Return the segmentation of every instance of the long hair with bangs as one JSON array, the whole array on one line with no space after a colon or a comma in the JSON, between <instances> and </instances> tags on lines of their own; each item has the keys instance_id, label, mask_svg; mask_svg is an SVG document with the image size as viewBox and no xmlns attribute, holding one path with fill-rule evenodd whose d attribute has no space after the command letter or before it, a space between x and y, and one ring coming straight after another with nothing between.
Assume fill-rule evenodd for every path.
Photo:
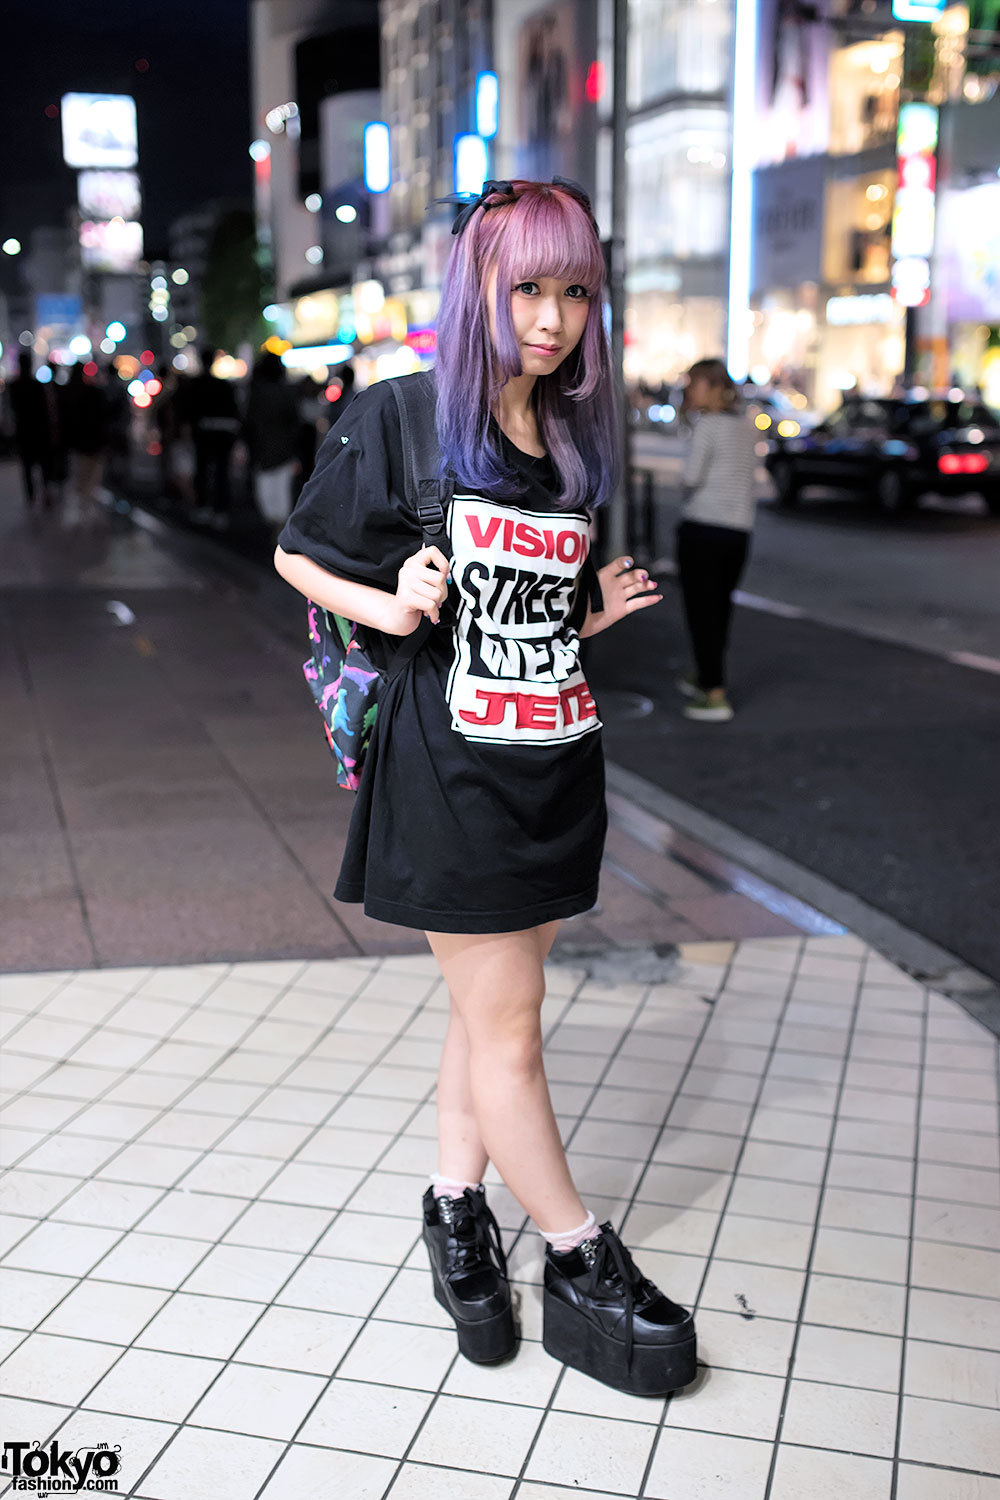
<instances>
[{"instance_id":1,"label":"long hair with bangs","mask_svg":"<svg viewBox=\"0 0 1000 1500\"><path fill-rule=\"evenodd\" d=\"M436 380L438 393L436 422L443 468L452 470L463 485L505 498L524 493L524 481L504 460L489 431L489 418L505 382L524 372L510 309L511 290L522 281L548 277L579 283L589 295L589 311L581 340L555 372L536 378L532 399L540 434L561 478L560 509L594 508L612 496L619 476L620 426L610 349L603 319L601 294L606 272L602 248L585 206L570 192L548 183L514 180L514 202L497 196L497 206L478 209L456 239L445 273L437 326ZM485 287L494 263L496 267L496 347L491 336Z\"/></svg>"}]
</instances>

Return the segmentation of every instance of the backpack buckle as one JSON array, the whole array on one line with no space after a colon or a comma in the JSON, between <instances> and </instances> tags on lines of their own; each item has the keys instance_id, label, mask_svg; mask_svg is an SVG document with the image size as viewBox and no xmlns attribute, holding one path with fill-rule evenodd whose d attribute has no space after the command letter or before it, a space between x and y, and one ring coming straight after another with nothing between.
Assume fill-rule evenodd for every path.
<instances>
[{"instance_id":1,"label":"backpack buckle","mask_svg":"<svg viewBox=\"0 0 1000 1500\"><path fill-rule=\"evenodd\" d=\"M422 529L433 531L443 530L445 525L444 502L450 498L453 487L448 481L433 479L419 480L417 503L417 513Z\"/></svg>"}]
</instances>

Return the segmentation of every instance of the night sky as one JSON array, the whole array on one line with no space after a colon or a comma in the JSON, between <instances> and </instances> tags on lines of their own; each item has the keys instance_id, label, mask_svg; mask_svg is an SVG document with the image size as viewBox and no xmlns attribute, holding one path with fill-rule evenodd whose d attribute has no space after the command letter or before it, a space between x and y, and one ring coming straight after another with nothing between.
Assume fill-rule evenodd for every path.
<instances>
[{"instance_id":1,"label":"night sky","mask_svg":"<svg viewBox=\"0 0 1000 1500\"><path fill-rule=\"evenodd\" d=\"M39 224L65 224L65 210L75 204L75 172L63 165L60 120L47 118L45 109L68 91L129 93L136 99L146 252L149 257L166 254L168 224L178 214L217 197L251 199L253 166L246 150L251 139L248 66L248 0L99 0L38 0L5 7L3 29L6 138L0 175L0 240L12 235L27 245L29 230ZM12 263L1 255L3 279L6 284ZM148 71L136 70L139 59L148 60Z\"/></svg>"}]
</instances>

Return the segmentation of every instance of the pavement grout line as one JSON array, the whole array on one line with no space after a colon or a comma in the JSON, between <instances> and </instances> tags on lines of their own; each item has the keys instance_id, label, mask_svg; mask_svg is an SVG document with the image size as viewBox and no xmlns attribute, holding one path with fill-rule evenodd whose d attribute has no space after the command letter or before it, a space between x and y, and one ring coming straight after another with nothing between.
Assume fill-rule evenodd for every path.
<instances>
[{"instance_id":1,"label":"pavement grout line","mask_svg":"<svg viewBox=\"0 0 1000 1500\"><path fill-rule=\"evenodd\" d=\"M75 896L80 908L81 919L94 966L100 966L100 958L77 862L48 734L42 721L29 659L15 621L12 617L10 621L14 652L21 672L34 721L39 751L62 836L66 856L72 875Z\"/></svg>"},{"instance_id":2,"label":"pavement grout line","mask_svg":"<svg viewBox=\"0 0 1000 1500\"><path fill-rule=\"evenodd\" d=\"M700 1008L697 1003L699 994L710 986L719 992L718 998L722 1003L727 999L732 1002L731 1009L733 1014L738 1015L740 1005L746 1003L753 1005L758 1004L762 996L753 994L746 996L740 994L737 987L739 983L737 957L740 951L739 946L733 945L728 963L713 963L710 973L706 972L704 976L706 983L700 986L691 984L683 986L678 998L678 1003L700 1016ZM619 1018L621 1025L613 1028L610 1020L607 1024L608 1028L619 1032L619 1043L614 1055L618 1056L627 1038L641 1022L643 1015L655 1015L658 1027L661 1022L668 1026L670 1022L669 1012L665 1013L656 1005L655 998L659 986L654 983L635 987L635 991L628 991L630 997L627 1002L621 1003ZM423 998L419 998L415 992L405 1004L400 1003L400 1025L391 1033L379 1034L385 1044L380 1055L384 1056L387 1050L392 1048L400 1038L406 1039L416 1019L426 1012L441 1009L432 1003L440 984L436 975L414 975L414 980L420 979L421 983L410 988L422 990ZM550 1040L558 1037L563 1026L568 1026L567 1037L573 1036L573 1024L574 1006L578 1003L588 1006L597 1005L600 1014L600 997L591 986L586 975L579 972L579 965L575 967L579 974L570 990L552 998L559 1000L556 1011L547 1025L547 1036ZM857 1019L863 1009L863 999L866 983L873 983L878 979L885 979L878 972L879 959L873 954L869 954L847 967L842 977L842 983L852 987L855 996L850 1014L855 1018L855 1031L860 1029ZM576 1049L564 1051L560 1055L570 1058L580 1055L605 1058L605 1072L594 1082L571 1085L569 1086L581 1090L581 1096L586 1096L587 1102L572 1106L577 1113L564 1117L569 1121L575 1120L575 1126L570 1132L567 1142L569 1146L575 1131L589 1119L588 1105L598 1095L601 1088L605 1086L601 1080L613 1060L607 1057L606 1051L598 1051L581 1055ZM783 1012L793 1003L796 986L799 981L799 971L809 951L809 940L788 940L796 942L796 948L800 956L798 968L783 966L780 972L776 970L771 973L771 986L776 994L780 985L785 993L785 998L777 1003L779 1010ZM254 1027L280 1003L281 995L300 982L303 976L303 970L301 965L296 974L281 985L262 987L261 999L263 1007L262 1011L248 1016L242 1014L238 1019L246 1026ZM359 973L355 987L351 992L337 996L338 1013L341 1014L370 988L383 988L376 978L383 972L388 973L383 965L393 962L376 960L363 973ZM683 1093L684 1069L689 1074L699 1066L700 1043L695 1035L689 1031L686 1035L677 1036L677 1040L686 1054L686 1063L682 1067L674 1094L674 1098L704 1097L690 1095ZM915 1193L916 1181L913 1176L916 1152L898 1155L894 1158L887 1158L877 1152L860 1152L850 1151L851 1156L866 1156L873 1160L896 1160L905 1174L907 1169L903 1166L903 1162L909 1162L909 1176L911 1193L914 1204L918 1201ZM360 1322L362 1327L366 1326L369 1320L378 1320L378 1308L382 1300L387 1296L400 1273L406 1270L412 1255L412 1249L406 1255L402 1256L393 1276L371 1309ZM718 1130L700 1131L700 1133L719 1140L743 1138L744 1145L750 1142L753 1119L753 1110L748 1106L748 1114L745 1129L738 1134L730 1131ZM759 1049L763 1058L769 1059L772 1064L778 1059L779 1051L777 1043L780 1036L780 1015L776 1014L765 1023L773 1029L772 1041L768 1047ZM757 1081L758 1087L756 1092L757 1104L761 1105L763 1093L771 1078L770 1066L764 1065L758 1070L748 1073L733 1073L732 1076L752 1078ZM332 1107L331 1112L334 1116L342 1098L347 1098L357 1090L368 1069L384 1066L391 1069L393 1064L380 1064L377 1055L371 1059L366 1068L362 1066L358 1077L343 1096L338 1096L337 1101ZM749 1368L743 1369L744 1364L751 1365L751 1361L736 1360L724 1358L713 1362L713 1368L732 1370L738 1374L753 1375L763 1373ZM841 1081L841 1098L847 1085L852 1056L845 1046L836 1060L838 1065ZM289 1068L293 1068L312 1053L318 1043L318 1038L314 1037L310 1040L303 1036L304 1050L287 1057ZM556 1395L553 1391L553 1397L543 1409L540 1403L525 1403L533 1410L539 1412L538 1429L536 1433L536 1441L546 1414L549 1410L562 1412L564 1408L555 1406ZM73 975L66 971L58 980L40 1004L45 1005L63 989L72 984ZM386 1153L392 1150L397 1142L408 1138L408 1125L404 1124L395 1132L385 1146L378 1160L384 1160ZM177 1002L178 1024L183 1024L183 1019L194 1009L201 1005L205 997L200 1000L189 1000L182 1002ZM434 1325L419 1323L410 1323L409 1319L383 1315L381 1321L401 1327L427 1328ZM223 1360L223 1369L227 1369L234 1365L247 1364L252 1368L259 1368L253 1361L239 1361L238 1346L227 1359ZM185 1426L200 1432L230 1431L233 1429L208 1427L199 1422L189 1421L180 1425L178 1432ZM396 1466L392 1482L393 1483L405 1464L410 1463L417 1467L423 1467L422 1461L405 1455L401 1460L395 1460ZM225 970L219 973L213 974L210 981L206 975L209 995L214 985L224 984L232 970ZM450 1373L457 1361L456 1355L452 1359L439 1383L437 1394L449 1394L445 1389ZM826 1146L812 1148L818 1153L825 1152L828 1169L836 1153L831 1139ZM246 1109L238 1117L220 1116L220 1118L229 1120L228 1130L234 1130L243 1119L252 1118ZM897 1017L897 1027L903 1024L905 1035L910 1036L910 1013L894 1013ZM587 1155L597 1155L603 1160L615 1160L624 1162L628 1159L624 1154L609 1156L605 1153L588 1151ZM262 1096L266 1094L267 1090L281 1087L280 1077L263 1086L260 1091ZM631 1202L643 1201L640 1197L640 1186L642 1179L640 1175L631 1196ZM709 1026L714 1016L718 1016L724 1020L724 1011L709 1008L706 1021ZM946 1349L955 1347L950 1343L932 1339L920 1341ZM705 1432L710 1436L720 1436L717 1432L692 1424L691 1428L686 1430ZM324 1235L345 1209L331 1210L331 1224L323 1230ZM180 1286L166 1289L161 1288L157 1290L166 1291L167 1300L184 1289ZM640 1094L649 1091L628 1085L620 1085L625 1093L632 1092ZM270 1306L267 1298L256 1299L251 1296L235 1299L253 1304L259 1300ZM685 1260L704 1260L706 1267L713 1262L712 1257L686 1256ZM192 1298L209 1298L211 1293L188 1292L183 1295ZM425 1107L419 1103L415 1103L408 1118L412 1122L416 1113ZM940 1244L942 1249L950 1253L956 1248L949 1242L928 1242ZM587 1041L594 1030L593 1024L583 1023ZM633 1425L631 1416L609 1419L629 1425ZM771 1321L794 1325L796 1320L791 1318L769 1319ZM952 1131L957 1144L965 1131L965 1127ZM208 1252L223 1241L218 1239L206 1241ZM492 1404L492 1398L476 1396L467 1399L481 1400L485 1406ZM645 1165L647 1172L652 1162L652 1153L655 1149L655 1138ZM939 1398L935 1398L939 1406L943 1408L957 1404ZM809 1326L828 1328L838 1326L825 1323L817 1323L811 1319ZM224 1146L224 1138L205 1150L210 1152ZM660 1136L669 1126L669 1112L660 1127ZM100 1277L94 1278L87 1276L84 1280L95 1280L106 1286L115 1286L115 1282L101 1282ZM160 1114L168 1113L177 1106L175 1101L170 1105L164 1106ZM522 1282L515 1279L521 1287L534 1287L538 1284L532 1281ZM200 1074L198 1078L186 1081L189 1087L205 1080ZM977 1205L955 1204L956 1208L960 1210L967 1207L976 1212ZM323 1128L323 1121L314 1122L312 1135ZM835 1447L827 1447L824 1451L835 1453L850 1451ZM130 1076L138 1070L134 1069L120 1070L120 1076ZM58 1129L46 1133L49 1139L55 1139L61 1133ZM849 1281L855 1280L868 1281L878 1278L862 1277L845 1277ZM169 1446L169 1442L156 1456L153 1462L158 1462ZM419 1174L404 1172L400 1176L411 1177L420 1182ZM453 1468L450 1463L428 1464L432 1468L438 1467ZM832 1117L832 1111L823 1110L816 1118ZM650 1450L651 1457L655 1455L656 1446L658 1439L654 1437ZM808 1081L797 1084L794 1079L789 1081L792 1088L806 1086ZM838 1388L837 1382L819 1381L821 1385ZM31 1337L28 1330L15 1346L19 1348L26 1338ZM316 1313L320 1309L304 1306L301 1311ZM752 1440L759 1444L769 1441L765 1438L754 1437ZM366 1176L370 1176L378 1170L377 1161ZM851 1385L842 1388L850 1390L861 1390L865 1388ZM911 1211L911 1244L915 1247L917 1241L912 1239L913 1224ZM731 1186L736 1174L736 1172L722 1174L729 1176ZM458 1475L467 1472L455 1465L454 1472ZM896 1280L883 1283L887 1286L901 1285ZM879 1094L885 1091L879 1089L869 1089L868 1093ZM970 1302L983 1300L968 1293ZM253 1330L248 1330L241 1339L241 1345ZM654 1424L641 1422L636 1419L639 1426L647 1427ZM245 1200L247 1210L256 1199ZM888 1029L889 1023L888 1019L883 1023L887 1028L887 1037L892 1035ZM131 997L123 994L120 1003L124 1003ZM307 1251L299 1253L299 1262L305 1254L316 1253ZM773 1177L762 1176L757 1180L770 1181ZM957 1347L975 1348L979 1346L962 1344ZM160 1195L160 1201L170 1191L165 1189ZM521 1230L515 1232L515 1239L524 1232L523 1225ZM720 1208L717 1215L721 1224L723 1212ZM203 1400L207 1392L201 1392L197 1401ZM775 1142L775 1146L788 1145L788 1142ZM336 1259L350 1259L353 1257L340 1255ZM205 1355L193 1357L208 1359L214 1356ZM792 1378L790 1360L788 1375L788 1380ZM76 1413L70 1411L63 1423ZM925 1021L920 1029L925 1033L927 1028ZM942 1294L952 1296L956 1294L943 1290ZM79 1335L81 1342L93 1342ZM261 1366L264 1370L276 1368L273 1366ZM544 1481L532 1481L533 1486L536 1483L544 1485ZM431 1137L427 1137L428 1147L431 1148ZM923 1006L927 1004L926 991L923 1000ZM329 1113L325 1118L327 1123L331 1123ZM57 1208L50 1211L50 1215L59 1212ZM863 1234L868 1231L862 1230L851 1232ZM955 1472L972 1472L966 1468ZM958 1402L957 1405L968 1405L968 1402ZM112 1007L112 1017L118 1007ZM914 1133L917 1134L917 1121L914 1126ZM238 1223L240 1217L238 1213L234 1223ZM814 1222L814 1241L815 1243L816 1226ZM428 1412L434 1404L433 1400L428 1407ZM116 1085L108 1084L109 1091ZM899 1239L907 1236L889 1236ZM272 1294L270 1299L272 1303L276 1294ZM420 1432L414 1434L414 1443ZM758 1213L749 1217L762 1217ZM720 1314L728 1310L719 1308ZM347 965L353 960L343 960ZM358 1058L359 1068L363 1060ZM901 1347L905 1333L900 1339ZM358 1376L363 1381L368 1377ZM157 1075L175 1077L179 1075ZM808 1057L814 1054L801 1054ZM702 1026L703 1036L706 1028ZM406 1065L398 1063L399 1068ZM931 1073L929 1066L925 1071ZM922 1466L940 1468L941 1466ZM420 1040L432 1040L427 1037ZM752 1137L756 1143L758 1137ZM360 1188L354 1188L355 1194ZM141 1337L141 1331L135 1337ZM935 1024L932 1016L931 1025ZM336 1025L335 1018L331 1024ZM676 1205L682 1209L684 1205ZM134 1338L130 1347L134 1346ZM285 1452L289 1451L286 1444ZM503 1476L508 1479L513 1476ZM85 1408L88 1412L92 1408ZM981 1247L970 1247L976 1249Z\"/></svg>"},{"instance_id":3,"label":"pavement grout line","mask_svg":"<svg viewBox=\"0 0 1000 1500\"><path fill-rule=\"evenodd\" d=\"M913 1164L910 1182L910 1211L909 1215L907 1257L898 1384L898 1401L894 1440L892 1479L890 1500L897 1500L905 1399L908 1344L910 1336L910 1309L913 1287L913 1272L920 1163L917 1158ZM926 1065L929 996L925 988L920 1044L921 1048L920 1065L916 1086L915 1130L919 1136L923 1106Z\"/></svg>"}]
</instances>

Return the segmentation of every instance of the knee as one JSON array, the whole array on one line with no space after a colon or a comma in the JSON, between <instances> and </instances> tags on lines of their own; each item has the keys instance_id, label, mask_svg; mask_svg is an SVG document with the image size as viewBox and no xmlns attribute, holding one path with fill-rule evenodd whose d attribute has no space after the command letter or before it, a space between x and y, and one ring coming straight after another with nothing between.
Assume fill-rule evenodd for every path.
<instances>
[{"instance_id":1,"label":"knee","mask_svg":"<svg viewBox=\"0 0 1000 1500\"><path fill-rule=\"evenodd\" d=\"M508 1004L501 1008L495 1008L470 1035L470 1051L490 1067L501 1070L509 1076L512 1071L526 1076L535 1072L542 1067L542 1035L540 1017L541 998L533 996L518 1004Z\"/></svg>"}]
</instances>

